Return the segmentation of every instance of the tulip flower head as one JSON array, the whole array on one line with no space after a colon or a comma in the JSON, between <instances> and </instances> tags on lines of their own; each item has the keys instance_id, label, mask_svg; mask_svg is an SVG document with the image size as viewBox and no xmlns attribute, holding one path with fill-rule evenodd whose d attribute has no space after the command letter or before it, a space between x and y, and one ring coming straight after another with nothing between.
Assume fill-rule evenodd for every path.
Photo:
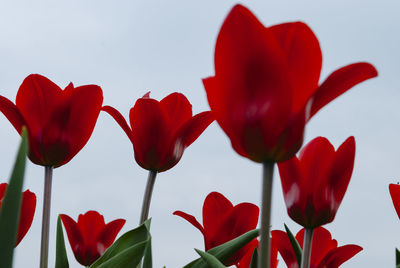
<instances>
[{"instance_id":1,"label":"tulip flower head","mask_svg":"<svg viewBox=\"0 0 400 268\"><path fill-rule=\"evenodd\" d=\"M119 232L125 223L125 219L118 219L105 224L104 217L96 211L89 211L84 214L80 214L76 223L69 215L61 214L60 216L66 230L69 242L70 242L71 248L77 261L84 266L88 266L95 262L99 257L103 255L107 248L111 246Z\"/></svg>"},{"instance_id":2,"label":"tulip flower head","mask_svg":"<svg viewBox=\"0 0 400 268\"><path fill-rule=\"evenodd\" d=\"M192 107L190 103L184 95L179 93L172 93L160 101L150 98L150 94L148 93L141 98L137 100L129 115L130 123L130 127L122 115L115 109L109 106L105 106L101 109L110 114L122 128L132 143L133 145L136 162L144 169L160 172L168 170L177 164L181 158L185 149L195 141L201 134L214 120L212 114L208 111L192 116Z\"/></svg>"},{"instance_id":3,"label":"tulip flower head","mask_svg":"<svg viewBox=\"0 0 400 268\"><path fill-rule=\"evenodd\" d=\"M16 246L20 243L30 228L33 221L36 205L36 195L28 190L27 190L22 193L22 197L18 229L17 237ZM0 210L2 205L8 185L7 183L2 183L0 186Z\"/></svg>"},{"instance_id":4,"label":"tulip flower head","mask_svg":"<svg viewBox=\"0 0 400 268\"><path fill-rule=\"evenodd\" d=\"M25 78L18 91L15 104L3 96L0 96L0 110L7 118L20 134L23 126L27 127L29 143L29 157L32 162L39 165L58 167L63 165L70 161L83 147L89 139L95 126L102 104L103 99L101 87L94 85L79 86L75 88L71 82L64 90L45 77L37 74L32 74Z\"/></svg>"},{"instance_id":5,"label":"tulip flower head","mask_svg":"<svg viewBox=\"0 0 400 268\"><path fill-rule=\"evenodd\" d=\"M362 250L362 247L352 244L342 246L338 247L338 242L334 239L332 237L329 231L322 227L318 227L314 231L312 242L311 261L310 268L337 268L350 259ZM288 236L285 232L279 230L275 230L271 232L273 240L279 252L288 268L299 268L296 257ZM301 247L303 247L304 233L304 228L299 231L295 237Z\"/></svg>"},{"instance_id":6,"label":"tulip flower head","mask_svg":"<svg viewBox=\"0 0 400 268\"><path fill-rule=\"evenodd\" d=\"M283 193L288 213L292 220L307 228L314 228L331 222L334 218L346 191L353 171L355 155L355 142L354 137L350 137L336 150L326 138L318 137L308 143L300 152L299 157L295 156L289 160L278 164L282 185Z\"/></svg>"},{"instance_id":7,"label":"tulip flower head","mask_svg":"<svg viewBox=\"0 0 400 268\"><path fill-rule=\"evenodd\" d=\"M225 243L243 234L256 228L258 221L259 208L255 205L250 203L241 203L235 206L224 196L222 194L215 192L211 192L206 198L203 205L203 226L198 222L195 217L181 211L175 211L173 214L181 217L185 219L195 227L200 230L204 237L205 247L206 252L210 249ZM231 257L224 264L228 266L233 265L238 263L248 251L254 249L254 242L250 242Z\"/></svg>"},{"instance_id":8,"label":"tulip flower head","mask_svg":"<svg viewBox=\"0 0 400 268\"><path fill-rule=\"evenodd\" d=\"M390 184L389 186L389 190L392 200L394 206L397 214L400 220L400 185L398 184Z\"/></svg>"},{"instance_id":9,"label":"tulip flower head","mask_svg":"<svg viewBox=\"0 0 400 268\"><path fill-rule=\"evenodd\" d=\"M227 16L221 28L216 42L214 59L215 75L203 80L209 104L218 123L229 138L233 148L238 154L256 162L279 162L291 158L302 146L305 125L321 108L357 84L370 78L377 76L377 70L369 63L357 63L346 66L335 71L323 82L319 84L322 62L322 55L318 40L310 28L302 22L285 23L265 28L261 23L248 9L241 5L236 5Z\"/></svg>"}]
</instances>

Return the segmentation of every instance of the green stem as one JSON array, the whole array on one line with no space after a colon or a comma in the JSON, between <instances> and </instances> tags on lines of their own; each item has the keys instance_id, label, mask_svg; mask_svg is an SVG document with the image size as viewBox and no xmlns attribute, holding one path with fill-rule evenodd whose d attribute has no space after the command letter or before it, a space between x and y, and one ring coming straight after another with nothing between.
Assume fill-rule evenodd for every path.
<instances>
[{"instance_id":1,"label":"green stem","mask_svg":"<svg viewBox=\"0 0 400 268\"><path fill-rule=\"evenodd\" d=\"M274 166L274 162L264 162L263 165L263 171L262 194L261 217L260 244L260 252L258 264L258 268L270 268L270 232L271 212L272 194L273 176Z\"/></svg>"},{"instance_id":2,"label":"green stem","mask_svg":"<svg viewBox=\"0 0 400 268\"><path fill-rule=\"evenodd\" d=\"M152 194L154 186L157 173L158 172L154 171L150 170L149 173L147 183L143 200L141 215L139 224L141 224L147 220L148 218L149 211Z\"/></svg>"},{"instance_id":3,"label":"green stem","mask_svg":"<svg viewBox=\"0 0 400 268\"><path fill-rule=\"evenodd\" d=\"M310 266L311 253L312 247L313 229L311 228L305 228L304 240L303 245L303 252L302 257L301 268L309 268Z\"/></svg>"},{"instance_id":4,"label":"green stem","mask_svg":"<svg viewBox=\"0 0 400 268\"><path fill-rule=\"evenodd\" d=\"M53 166L45 166L45 174L44 191L43 206L42 229L41 240L40 263L40 268L48 268L48 259L49 237L50 216L51 202L51 190L52 186Z\"/></svg>"}]
</instances>

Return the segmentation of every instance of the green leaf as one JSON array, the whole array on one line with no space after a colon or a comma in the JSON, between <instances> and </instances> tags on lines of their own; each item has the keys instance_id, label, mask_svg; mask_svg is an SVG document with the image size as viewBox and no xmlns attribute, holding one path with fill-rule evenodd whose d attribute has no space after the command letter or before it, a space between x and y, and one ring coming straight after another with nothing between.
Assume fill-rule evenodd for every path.
<instances>
[{"instance_id":1,"label":"green leaf","mask_svg":"<svg viewBox=\"0 0 400 268\"><path fill-rule=\"evenodd\" d=\"M151 242L152 240L150 232L150 227L151 219L145 222L145 223L148 233L148 238L149 238L144 254L144 258L142 268L152 268L152 244Z\"/></svg>"},{"instance_id":2,"label":"green leaf","mask_svg":"<svg viewBox=\"0 0 400 268\"><path fill-rule=\"evenodd\" d=\"M248 243L259 235L259 230L255 229L248 232L240 236L221 245L213 248L206 252L216 257L220 262L224 262L226 260ZM204 260L200 259L196 259L190 263L183 267L186 268L207 268L207 264Z\"/></svg>"},{"instance_id":3,"label":"green leaf","mask_svg":"<svg viewBox=\"0 0 400 268\"><path fill-rule=\"evenodd\" d=\"M14 166L2 205L0 213L0 252L1 268L11 268L12 266L14 249L16 242L19 218L21 203L22 191L25 169L26 157L28 150L28 145L26 128L24 126L21 133L22 138Z\"/></svg>"},{"instance_id":4,"label":"green leaf","mask_svg":"<svg viewBox=\"0 0 400 268\"><path fill-rule=\"evenodd\" d=\"M57 228L56 247L56 255L55 268L69 268L69 265L67 255L64 238L62 225L60 216L58 216L57 223Z\"/></svg>"},{"instance_id":5,"label":"green leaf","mask_svg":"<svg viewBox=\"0 0 400 268\"><path fill-rule=\"evenodd\" d=\"M396 268L400 267L400 252L396 247Z\"/></svg>"},{"instance_id":6,"label":"green leaf","mask_svg":"<svg viewBox=\"0 0 400 268\"><path fill-rule=\"evenodd\" d=\"M209 268L226 268L216 257L206 252L200 251L202 250L195 249L195 250L208 265Z\"/></svg>"},{"instance_id":7,"label":"green leaf","mask_svg":"<svg viewBox=\"0 0 400 268\"><path fill-rule=\"evenodd\" d=\"M148 240L141 242L129 247L113 257L107 260L99 265L98 268L130 268L135 267L139 264L143 257L148 241Z\"/></svg>"},{"instance_id":8,"label":"green leaf","mask_svg":"<svg viewBox=\"0 0 400 268\"><path fill-rule=\"evenodd\" d=\"M286 224L284 224L285 229L288 236L290 242L294 251L298 265L301 266L302 250L302 249L297 240Z\"/></svg>"},{"instance_id":9,"label":"green leaf","mask_svg":"<svg viewBox=\"0 0 400 268\"><path fill-rule=\"evenodd\" d=\"M108 263L114 264L119 263L122 265L128 264L129 262L129 258L133 258L131 263L135 263L137 257L139 253L140 257L138 264L139 263L144 254L146 248L151 238L149 231L150 220L148 220L138 227L125 233L111 245L101 257L94 263L89 267L91 268L102 267L100 268L109 267L119 267L123 268L124 266L103 266L103 264ZM131 266L125 266L131 268L135 266L129 264ZM122 259L118 262L119 257Z\"/></svg>"},{"instance_id":10,"label":"green leaf","mask_svg":"<svg viewBox=\"0 0 400 268\"><path fill-rule=\"evenodd\" d=\"M251 261L250 266L249 268L257 268L258 266L258 251L256 247L253 252L253 253Z\"/></svg>"}]
</instances>

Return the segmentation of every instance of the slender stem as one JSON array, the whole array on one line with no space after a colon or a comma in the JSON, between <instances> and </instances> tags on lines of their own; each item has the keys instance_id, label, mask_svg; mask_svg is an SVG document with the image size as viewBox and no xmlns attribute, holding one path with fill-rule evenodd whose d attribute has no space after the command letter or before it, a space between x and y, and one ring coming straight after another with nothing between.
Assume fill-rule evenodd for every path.
<instances>
[{"instance_id":1,"label":"slender stem","mask_svg":"<svg viewBox=\"0 0 400 268\"><path fill-rule=\"evenodd\" d=\"M303 252L302 257L301 268L308 268L310 267L311 251L312 247L313 229L311 228L305 228L305 232L303 246Z\"/></svg>"},{"instance_id":2,"label":"slender stem","mask_svg":"<svg viewBox=\"0 0 400 268\"><path fill-rule=\"evenodd\" d=\"M141 215L139 224L141 224L147 220L148 218L149 211L152 194L152 193L154 186L157 173L158 172L150 170L149 173L147 183L143 200Z\"/></svg>"},{"instance_id":3,"label":"slender stem","mask_svg":"<svg viewBox=\"0 0 400 268\"><path fill-rule=\"evenodd\" d=\"M261 219L260 244L260 252L258 264L258 268L270 268L270 232L271 212L272 192L273 176L274 166L274 162L265 162L263 165L263 171L262 194Z\"/></svg>"},{"instance_id":4,"label":"slender stem","mask_svg":"<svg viewBox=\"0 0 400 268\"><path fill-rule=\"evenodd\" d=\"M52 186L53 166L45 166L45 175L44 190L43 207L42 228L41 241L40 264L40 268L48 268L48 258L49 236L50 217L51 199L51 190Z\"/></svg>"}]
</instances>

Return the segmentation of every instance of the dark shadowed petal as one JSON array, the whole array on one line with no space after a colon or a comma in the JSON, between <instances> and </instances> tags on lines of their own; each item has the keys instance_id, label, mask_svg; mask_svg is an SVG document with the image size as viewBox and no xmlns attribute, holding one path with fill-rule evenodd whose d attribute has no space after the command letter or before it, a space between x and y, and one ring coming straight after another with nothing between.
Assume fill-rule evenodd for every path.
<instances>
[{"instance_id":1,"label":"dark shadowed petal","mask_svg":"<svg viewBox=\"0 0 400 268\"><path fill-rule=\"evenodd\" d=\"M212 192L208 194L204 202L203 207L202 213L203 217L203 225L206 232L208 236L211 236L217 232L220 227L222 223L222 219L230 212L233 207L232 203L224 196L217 192ZM207 245L206 246L206 250L208 250Z\"/></svg>"},{"instance_id":2,"label":"dark shadowed petal","mask_svg":"<svg viewBox=\"0 0 400 268\"><path fill-rule=\"evenodd\" d=\"M203 226L199 223L195 217L191 215L181 211L175 211L173 214L181 217L188 221L190 223L199 230L205 237L205 232Z\"/></svg>"},{"instance_id":3,"label":"dark shadowed petal","mask_svg":"<svg viewBox=\"0 0 400 268\"><path fill-rule=\"evenodd\" d=\"M103 244L106 250L114 241L117 235L124 225L126 221L123 219L117 219L106 224L102 231L99 233L98 238L97 240Z\"/></svg>"},{"instance_id":4,"label":"dark shadowed petal","mask_svg":"<svg viewBox=\"0 0 400 268\"><path fill-rule=\"evenodd\" d=\"M130 111L130 123L132 130L132 136L135 155L136 160L140 166L146 169L159 171L165 160L165 154L168 152L171 133L169 131L168 121L167 116L161 107L158 101L150 98L141 98L136 101L134 106Z\"/></svg>"},{"instance_id":5,"label":"dark shadowed petal","mask_svg":"<svg viewBox=\"0 0 400 268\"><path fill-rule=\"evenodd\" d=\"M22 199L20 215L18 230L17 240L16 244L17 246L24 237L28 231L32 223L34 217L36 205L36 195L28 190L27 189L24 193L23 191Z\"/></svg>"},{"instance_id":6,"label":"dark shadowed petal","mask_svg":"<svg viewBox=\"0 0 400 268\"><path fill-rule=\"evenodd\" d=\"M342 264L353 257L354 256L362 250L363 248L357 245L346 245L330 250L328 253L322 260L317 267L318 268L327 268L325 267L333 268L337 268Z\"/></svg>"},{"instance_id":7,"label":"dark shadowed petal","mask_svg":"<svg viewBox=\"0 0 400 268\"><path fill-rule=\"evenodd\" d=\"M289 239L287 234L285 232L278 230L273 230L275 231L271 231L272 239L278 251L282 257L288 268L298 268L298 265L295 254L292 247Z\"/></svg>"},{"instance_id":8,"label":"dark shadowed petal","mask_svg":"<svg viewBox=\"0 0 400 268\"><path fill-rule=\"evenodd\" d=\"M390 184L389 186L389 190L392 200L394 206L396 211L399 218L400 220L400 185L398 184Z\"/></svg>"},{"instance_id":9,"label":"dark shadowed petal","mask_svg":"<svg viewBox=\"0 0 400 268\"><path fill-rule=\"evenodd\" d=\"M121 114L121 113L114 108L110 106L103 106L101 110L105 112L106 112L113 117L116 122L117 122L128 137L133 144L132 134L132 131L124 117Z\"/></svg>"},{"instance_id":10,"label":"dark shadowed petal","mask_svg":"<svg viewBox=\"0 0 400 268\"><path fill-rule=\"evenodd\" d=\"M317 112L323 107L336 98L354 86L366 80L377 76L378 75L377 71L374 66L368 63L362 62L348 65L339 69L335 71L323 82L315 93L312 99L311 113L310 114L309 119Z\"/></svg>"},{"instance_id":11,"label":"dark shadowed petal","mask_svg":"<svg viewBox=\"0 0 400 268\"><path fill-rule=\"evenodd\" d=\"M2 112L6 118L7 118L17 131L19 133L21 132L22 128L26 123L22 115L16 105L6 98L2 96L0 96L0 112Z\"/></svg>"},{"instance_id":12,"label":"dark shadowed petal","mask_svg":"<svg viewBox=\"0 0 400 268\"><path fill-rule=\"evenodd\" d=\"M301 22L294 22L292 23L284 23L270 27L277 39L281 47L285 52L287 59L290 72L290 78L293 91L293 105L294 113L298 113L306 104L317 89L322 65L322 55L318 40L310 28L305 24Z\"/></svg>"},{"instance_id":13,"label":"dark shadowed petal","mask_svg":"<svg viewBox=\"0 0 400 268\"><path fill-rule=\"evenodd\" d=\"M175 92L167 96L159 102L162 110L163 109L168 119L168 124L171 132L174 133L186 122L192 117L192 106L185 96L183 94Z\"/></svg>"},{"instance_id":14,"label":"dark shadowed petal","mask_svg":"<svg viewBox=\"0 0 400 268\"><path fill-rule=\"evenodd\" d=\"M66 230L69 242L70 242L71 248L74 252L75 256L76 254L75 249L80 245L81 247L84 242L83 237L79 228L78 227L77 223L70 217L69 216L64 214L60 214L60 216Z\"/></svg>"},{"instance_id":15,"label":"dark shadowed petal","mask_svg":"<svg viewBox=\"0 0 400 268\"><path fill-rule=\"evenodd\" d=\"M102 106L103 96L101 88L96 85L85 85L87 86L82 86L69 90L66 93L68 97L64 111L62 111L58 120L61 121L65 120L61 134L60 140L67 139L69 142L69 148L67 158L61 163L63 165L70 161L85 145L88 141L94 129Z\"/></svg>"}]
</instances>

